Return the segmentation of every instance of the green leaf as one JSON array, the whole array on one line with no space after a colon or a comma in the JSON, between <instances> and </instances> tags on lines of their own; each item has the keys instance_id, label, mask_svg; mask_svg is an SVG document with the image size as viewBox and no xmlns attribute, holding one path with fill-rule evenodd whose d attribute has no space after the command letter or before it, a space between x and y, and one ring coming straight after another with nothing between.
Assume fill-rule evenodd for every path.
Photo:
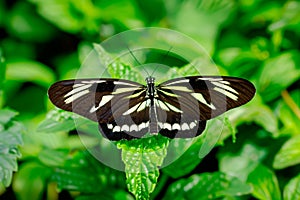
<instances>
[{"instance_id":1,"label":"green leaf","mask_svg":"<svg viewBox=\"0 0 300 200\"><path fill-rule=\"evenodd\" d=\"M28 82L33 82L46 88L50 87L48 86L53 83L55 79L53 72L46 66L41 63L34 61L16 61L12 62L8 62L7 64L7 68L6 75L7 80L16 80L25 82L30 81ZM24 69L26 69L26 73L25 74Z\"/></svg>"},{"instance_id":2,"label":"green leaf","mask_svg":"<svg viewBox=\"0 0 300 200\"><path fill-rule=\"evenodd\" d=\"M210 173L196 174L186 179L182 179L172 184L168 189L164 199L172 199L176 200L183 199L194 199L201 200L214 199L229 196L238 196L245 195L251 193L251 187L245 183L242 182L238 179L220 172L216 172L214 173Z\"/></svg>"},{"instance_id":3,"label":"green leaf","mask_svg":"<svg viewBox=\"0 0 300 200\"><path fill-rule=\"evenodd\" d=\"M85 3L80 2L71 0L62 0L64 1L56 0L29 0L37 6L39 14L62 30L72 33L75 33L82 30L86 26L93 26L93 18L89 18L88 15L97 17L101 12L93 6L91 1L85 1Z\"/></svg>"},{"instance_id":4,"label":"green leaf","mask_svg":"<svg viewBox=\"0 0 300 200\"><path fill-rule=\"evenodd\" d=\"M162 171L172 178L178 178L188 174L200 163L202 159L200 159L199 154L199 149L200 151L202 144L203 146L203 139L202 137L198 137L193 143L190 141L186 141L186 139L174 139L174 140L170 142L170 144L168 148L168 153L164 163L167 163L172 162L171 164L163 168ZM191 145L183 154L182 152L186 149L188 144L192 144ZM179 158L174 161L174 157L178 157ZM179 154L182 153L180 156L175 154Z\"/></svg>"},{"instance_id":5,"label":"green leaf","mask_svg":"<svg viewBox=\"0 0 300 200\"><path fill-rule=\"evenodd\" d=\"M0 109L2 108L4 101L3 93L4 93L3 89L6 71L6 64L3 54L1 47L0 50ZM1 25L1 20L0 23ZM1 8L1 4L0 6ZM1 15L0 17L1 19Z\"/></svg>"},{"instance_id":6,"label":"green leaf","mask_svg":"<svg viewBox=\"0 0 300 200\"><path fill-rule=\"evenodd\" d=\"M280 100L276 109L280 120L284 126L283 127L280 131L281 135L297 135L299 134L299 130L300 118L296 116L297 111L297 107L300 108L300 92L299 90L295 90L290 93L290 95L287 91L286 94L281 94L287 96L288 94L291 98L292 99L288 103L294 105L291 101L295 102L295 103L294 107L289 107L290 105L288 106L286 101L284 100ZM284 97L287 98L289 97Z\"/></svg>"},{"instance_id":7,"label":"green leaf","mask_svg":"<svg viewBox=\"0 0 300 200\"><path fill-rule=\"evenodd\" d=\"M253 188L253 192L252 192L255 197L259 199L270 200L281 200L281 196L277 178L276 177L275 173L266 167L260 164L249 174L247 182L251 184Z\"/></svg>"},{"instance_id":8,"label":"green leaf","mask_svg":"<svg viewBox=\"0 0 300 200\"><path fill-rule=\"evenodd\" d=\"M0 124L4 124L3 125L8 123L11 120L17 115L18 115L18 113L10 109L6 108L1 110L0 111Z\"/></svg>"},{"instance_id":9,"label":"green leaf","mask_svg":"<svg viewBox=\"0 0 300 200\"><path fill-rule=\"evenodd\" d=\"M52 133L55 132L63 131L67 132L71 130L74 130L76 126L74 122L74 120L77 116L70 112L67 112L63 110L59 109L54 109L47 114L46 119L41 122L38 126L37 131L40 132Z\"/></svg>"},{"instance_id":10,"label":"green leaf","mask_svg":"<svg viewBox=\"0 0 300 200\"><path fill-rule=\"evenodd\" d=\"M7 25L6 27L8 32L13 36L26 41L42 42L46 41L50 39L54 36L54 28L42 18L39 17L31 5L26 2L25 2L20 1L15 3L7 18Z\"/></svg>"},{"instance_id":11,"label":"green leaf","mask_svg":"<svg viewBox=\"0 0 300 200\"><path fill-rule=\"evenodd\" d=\"M64 163L67 158L69 151L67 150L57 150L46 148L48 149L44 149L39 153L38 158L44 165L51 167L63 166Z\"/></svg>"},{"instance_id":12,"label":"green leaf","mask_svg":"<svg viewBox=\"0 0 300 200\"><path fill-rule=\"evenodd\" d=\"M5 58L4 58L2 49L0 47L0 91L2 90L4 79L5 81L6 66ZM0 105L1 107L1 103Z\"/></svg>"},{"instance_id":13,"label":"green leaf","mask_svg":"<svg viewBox=\"0 0 300 200\"><path fill-rule=\"evenodd\" d=\"M242 147L237 145L239 144L237 142L234 146L233 144L221 147L225 149L220 149L220 151L218 155L219 165L219 170L229 175L231 175L237 177L242 181L246 181L248 176L256 167L267 155L267 150L262 148L251 142L245 141L247 142L242 143Z\"/></svg>"},{"instance_id":14,"label":"green leaf","mask_svg":"<svg viewBox=\"0 0 300 200\"><path fill-rule=\"evenodd\" d=\"M92 200L96 199L107 200L134 200L134 199L130 194L126 192L121 190L110 189L106 191L101 191L101 193L94 195L81 195L74 200Z\"/></svg>"},{"instance_id":15,"label":"green leaf","mask_svg":"<svg viewBox=\"0 0 300 200\"><path fill-rule=\"evenodd\" d=\"M300 163L300 148L299 150L300 142L300 136L298 135L293 137L292 137L287 141L284 144L276 155L273 163L273 167L276 169L281 169L298 164Z\"/></svg>"},{"instance_id":16,"label":"green leaf","mask_svg":"<svg viewBox=\"0 0 300 200\"><path fill-rule=\"evenodd\" d=\"M110 54L105 51L101 45L95 44L94 43L94 48L96 51L100 59L104 66L107 66L107 70L111 77L115 78L119 78L126 79L139 82L143 82L144 80L140 73L130 66L125 64L118 60L113 60L113 58Z\"/></svg>"},{"instance_id":17,"label":"green leaf","mask_svg":"<svg viewBox=\"0 0 300 200\"><path fill-rule=\"evenodd\" d=\"M275 115L271 109L263 103L259 95L257 94L256 94L254 99L246 105L241 106L237 109L230 110L228 113L229 118L235 127L236 126L240 125L246 122L254 122L262 127L266 130L275 135L278 133L278 121Z\"/></svg>"},{"instance_id":18,"label":"green leaf","mask_svg":"<svg viewBox=\"0 0 300 200\"><path fill-rule=\"evenodd\" d=\"M124 187L125 183L124 176L121 172L108 168L100 163L100 162L90 155L90 153L86 151L79 151L72 154L69 154L68 159L65 159L63 167L57 167L51 177L51 180L57 182L58 188L62 190L63 189L74 191L80 191L89 194L93 194L105 191L106 187L117 187L119 186Z\"/></svg>"},{"instance_id":19,"label":"green leaf","mask_svg":"<svg viewBox=\"0 0 300 200\"><path fill-rule=\"evenodd\" d=\"M38 7L39 14L48 20L56 26L62 30L71 33L76 33L80 32L92 34L99 34L99 22L103 20L109 23L121 23L121 25L133 28L142 26L141 22L136 16L136 12L134 8L134 4L132 2L124 0L112 1L95 1L87 0L83 2L75 0L29 0L33 3ZM100 33L105 36L107 36L103 33Z\"/></svg>"},{"instance_id":20,"label":"green leaf","mask_svg":"<svg viewBox=\"0 0 300 200\"><path fill-rule=\"evenodd\" d=\"M225 22L228 18L233 10L233 5L234 5L231 1L227 1L217 2L213 0L198 2L200 1L193 1L183 2L180 4L174 2L166 4L167 9L171 9L170 12L172 12L170 18L170 22L175 29L188 35L192 37L202 45L207 51L212 52L214 47L214 43L219 29L221 24ZM203 30L200 34L198 27L207 27ZM173 6L173 8L170 7Z\"/></svg>"},{"instance_id":21,"label":"green leaf","mask_svg":"<svg viewBox=\"0 0 300 200\"><path fill-rule=\"evenodd\" d=\"M299 64L300 66L299 52L295 51L286 52L281 54L276 57L267 60L264 64L263 69L259 77L260 77L258 85L258 90L261 95L266 102L272 100L280 95L281 91L285 89L293 83L300 78L300 71Z\"/></svg>"},{"instance_id":22,"label":"green leaf","mask_svg":"<svg viewBox=\"0 0 300 200\"><path fill-rule=\"evenodd\" d=\"M296 1L287 1L283 7L282 5L282 13L280 18L275 18L277 19L276 21L269 25L268 29L273 32L277 31L281 29L291 29L298 32L299 33L297 29L299 28L300 17L299 15L300 3Z\"/></svg>"},{"instance_id":23,"label":"green leaf","mask_svg":"<svg viewBox=\"0 0 300 200\"><path fill-rule=\"evenodd\" d=\"M173 178L178 178L188 174L198 166L201 161L211 150L216 144L220 138L222 131L224 121L217 118L216 119L210 120L207 125L206 129L202 135L192 140L184 139L176 139L171 141L168 149L168 153L164 163L172 162L171 164L163 168L163 172L167 174ZM183 154L174 161L173 161L176 154ZM184 153L183 150L187 148L188 148ZM228 127L226 123L226 129Z\"/></svg>"},{"instance_id":24,"label":"green leaf","mask_svg":"<svg viewBox=\"0 0 300 200\"><path fill-rule=\"evenodd\" d=\"M145 18L146 23L150 26L152 25L153 27L153 23L158 22L164 17L166 13L164 1L163 0L145 1L141 0L137 0L136 2L138 5L142 13ZM155 15L152 14L155 13Z\"/></svg>"},{"instance_id":25,"label":"green leaf","mask_svg":"<svg viewBox=\"0 0 300 200\"><path fill-rule=\"evenodd\" d=\"M9 186L12 180L12 175L13 171L18 171L17 159L21 156L18 146L22 145L23 143L22 137L21 133L24 131L24 127L19 123L12 121L12 119L17 113L8 109L4 110L0 110L0 116L1 120L0 125L0 177L0 183L7 187Z\"/></svg>"},{"instance_id":26,"label":"green leaf","mask_svg":"<svg viewBox=\"0 0 300 200\"><path fill-rule=\"evenodd\" d=\"M7 11L6 8L5 3L6 2L2 1L0 3L0 26L2 27L4 25Z\"/></svg>"},{"instance_id":27,"label":"green leaf","mask_svg":"<svg viewBox=\"0 0 300 200\"><path fill-rule=\"evenodd\" d=\"M136 199L148 199L150 195L153 191L156 185L159 174L159 168L162 164L167 152L168 138L159 135L153 136L147 138L143 138L136 140L127 141L125 140L118 142L118 148L122 149L122 159L125 164L125 169L127 186L129 191L134 195Z\"/></svg>"},{"instance_id":28,"label":"green leaf","mask_svg":"<svg viewBox=\"0 0 300 200\"><path fill-rule=\"evenodd\" d=\"M60 189L64 189L74 191L78 191L87 193L91 193L91 194L99 192L103 189L103 185L96 175L90 176L94 173L92 171L87 169L83 170L82 168L72 168L68 167L70 168L56 168L54 172L51 177L51 180L57 182L57 187Z\"/></svg>"},{"instance_id":29,"label":"green leaf","mask_svg":"<svg viewBox=\"0 0 300 200\"><path fill-rule=\"evenodd\" d=\"M13 184L13 189L19 200L38 199L42 199L44 191L45 191L46 187L46 183L51 173L50 169L37 163L33 162L28 162L21 165L20 170L16 173Z\"/></svg>"},{"instance_id":30,"label":"green leaf","mask_svg":"<svg viewBox=\"0 0 300 200\"><path fill-rule=\"evenodd\" d=\"M284 188L283 196L284 200L291 200L300 199L300 175L297 176L290 180L286 186Z\"/></svg>"}]
</instances>

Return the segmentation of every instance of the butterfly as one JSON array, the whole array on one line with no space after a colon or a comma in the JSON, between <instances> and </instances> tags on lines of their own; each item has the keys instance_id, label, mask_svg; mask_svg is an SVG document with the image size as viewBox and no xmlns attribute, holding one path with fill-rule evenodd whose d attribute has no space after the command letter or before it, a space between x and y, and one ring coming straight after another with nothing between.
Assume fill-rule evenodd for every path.
<instances>
[{"instance_id":1,"label":"butterfly","mask_svg":"<svg viewBox=\"0 0 300 200\"><path fill-rule=\"evenodd\" d=\"M253 84L249 81L245 79L235 77L219 76L191 76L172 79L156 85L154 77L150 76L146 78L146 85L131 81L122 79L105 78L97 79L83 79L65 80L54 83L48 90L48 95L52 103L59 108L76 113L89 119L98 122L100 131L108 140L117 141L123 139L129 140L144 137L147 133L154 134L160 134L169 138L191 138L200 135L204 130L206 126L206 121L220 115L228 110L238 107L250 101L253 97L256 90Z\"/></svg>"}]
</instances>

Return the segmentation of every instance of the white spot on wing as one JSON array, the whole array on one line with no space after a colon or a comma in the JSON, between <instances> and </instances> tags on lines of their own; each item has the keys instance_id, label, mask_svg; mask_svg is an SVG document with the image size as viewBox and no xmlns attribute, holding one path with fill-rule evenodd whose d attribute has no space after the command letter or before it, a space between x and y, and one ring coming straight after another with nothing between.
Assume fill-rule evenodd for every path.
<instances>
[{"instance_id":1,"label":"white spot on wing","mask_svg":"<svg viewBox=\"0 0 300 200\"><path fill-rule=\"evenodd\" d=\"M163 128L163 123L161 122L157 122L158 126L161 128Z\"/></svg>"},{"instance_id":2,"label":"white spot on wing","mask_svg":"<svg viewBox=\"0 0 300 200\"><path fill-rule=\"evenodd\" d=\"M206 77L200 77L202 78L198 78L198 80L202 80L207 81L205 80L212 81L221 81L224 79L220 78Z\"/></svg>"},{"instance_id":3,"label":"white spot on wing","mask_svg":"<svg viewBox=\"0 0 300 200\"><path fill-rule=\"evenodd\" d=\"M124 87L120 88L116 88L114 92L111 93L113 94L117 94L129 92L133 92L136 88L130 87Z\"/></svg>"},{"instance_id":4,"label":"white spot on wing","mask_svg":"<svg viewBox=\"0 0 300 200\"><path fill-rule=\"evenodd\" d=\"M103 96L100 102L98 107L100 107L104 105L110 101L114 96L115 95L106 95L104 96Z\"/></svg>"},{"instance_id":5,"label":"white spot on wing","mask_svg":"<svg viewBox=\"0 0 300 200\"><path fill-rule=\"evenodd\" d=\"M212 88L216 91L220 92L221 93L234 100L237 101L238 97L237 95L236 97L236 95L225 90L217 87Z\"/></svg>"},{"instance_id":6,"label":"white spot on wing","mask_svg":"<svg viewBox=\"0 0 300 200\"><path fill-rule=\"evenodd\" d=\"M175 130L175 129L180 130L180 125L177 123L176 123L172 125L172 129Z\"/></svg>"},{"instance_id":7,"label":"white spot on wing","mask_svg":"<svg viewBox=\"0 0 300 200\"><path fill-rule=\"evenodd\" d=\"M214 85L227 90L233 93L238 94L239 94L236 90L229 86L221 83L219 82L211 82L213 85L214 83Z\"/></svg>"},{"instance_id":8,"label":"white spot on wing","mask_svg":"<svg viewBox=\"0 0 300 200\"><path fill-rule=\"evenodd\" d=\"M189 130L190 129L187 123L183 123L181 126L181 129L184 130Z\"/></svg>"},{"instance_id":9,"label":"white spot on wing","mask_svg":"<svg viewBox=\"0 0 300 200\"><path fill-rule=\"evenodd\" d=\"M216 109L214 105L211 103L209 104L205 99L201 93L192 93L191 95L194 97L200 102L205 105L214 110Z\"/></svg>"},{"instance_id":10,"label":"white spot on wing","mask_svg":"<svg viewBox=\"0 0 300 200\"><path fill-rule=\"evenodd\" d=\"M134 124L130 126L130 131L138 131L138 126L135 124Z\"/></svg>"},{"instance_id":11,"label":"white spot on wing","mask_svg":"<svg viewBox=\"0 0 300 200\"><path fill-rule=\"evenodd\" d=\"M173 81L169 83L163 85L170 85L182 83L186 83L190 81L187 79L183 79L181 80Z\"/></svg>"},{"instance_id":12,"label":"white spot on wing","mask_svg":"<svg viewBox=\"0 0 300 200\"><path fill-rule=\"evenodd\" d=\"M146 128L146 123L144 122L142 123L138 126L139 131L140 130Z\"/></svg>"},{"instance_id":13,"label":"white spot on wing","mask_svg":"<svg viewBox=\"0 0 300 200\"><path fill-rule=\"evenodd\" d=\"M138 104L137 104L134 106L130 108L130 109L123 113L123 115L127 115L133 113L135 110L136 112L136 110L141 103L140 103Z\"/></svg>"},{"instance_id":14,"label":"white spot on wing","mask_svg":"<svg viewBox=\"0 0 300 200\"><path fill-rule=\"evenodd\" d=\"M113 129L113 125L111 124L107 124L107 128L109 129Z\"/></svg>"},{"instance_id":15,"label":"white spot on wing","mask_svg":"<svg viewBox=\"0 0 300 200\"><path fill-rule=\"evenodd\" d=\"M145 90L143 90L135 94L133 94L125 98L135 98L141 95Z\"/></svg>"},{"instance_id":16,"label":"white spot on wing","mask_svg":"<svg viewBox=\"0 0 300 200\"><path fill-rule=\"evenodd\" d=\"M136 87L138 85L131 83L120 81L114 81L113 84L117 85L121 85L134 86Z\"/></svg>"},{"instance_id":17,"label":"white spot on wing","mask_svg":"<svg viewBox=\"0 0 300 200\"><path fill-rule=\"evenodd\" d=\"M164 90L159 89L157 90L163 93L168 96L176 97L180 96L179 95L167 92Z\"/></svg>"},{"instance_id":18,"label":"white spot on wing","mask_svg":"<svg viewBox=\"0 0 300 200\"><path fill-rule=\"evenodd\" d=\"M86 90L82 91L71 96L64 100L65 103L68 104L81 97L90 92L88 91L90 90Z\"/></svg>"},{"instance_id":19,"label":"white spot on wing","mask_svg":"<svg viewBox=\"0 0 300 200\"><path fill-rule=\"evenodd\" d=\"M230 82L228 81L217 81L224 84L230 85Z\"/></svg>"},{"instance_id":20,"label":"white spot on wing","mask_svg":"<svg viewBox=\"0 0 300 200\"><path fill-rule=\"evenodd\" d=\"M169 108L164 104L165 103L157 99L155 99L155 103L157 106L158 107L159 107L164 110L167 111L169 111Z\"/></svg>"},{"instance_id":21,"label":"white spot on wing","mask_svg":"<svg viewBox=\"0 0 300 200\"><path fill-rule=\"evenodd\" d=\"M116 126L113 128L113 132L120 132L121 131L121 127L120 126Z\"/></svg>"},{"instance_id":22,"label":"white spot on wing","mask_svg":"<svg viewBox=\"0 0 300 200\"><path fill-rule=\"evenodd\" d=\"M171 124L167 123L164 123L163 126L164 129L172 130Z\"/></svg>"},{"instance_id":23,"label":"white spot on wing","mask_svg":"<svg viewBox=\"0 0 300 200\"><path fill-rule=\"evenodd\" d=\"M186 87L182 86L166 86L168 87L163 86L160 88L165 89L174 90L186 92L192 92L192 90Z\"/></svg>"},{"instance_id":24,"label":"white spot on wing","mask_svg":"<svg viewBox=\"0 0 300 200\"><path fill-rule=\"evenodd\" d=\"M88 80L90 81L87 80L85 81L81 81L81 83L88 84L101 83L107 82L104 80Z\"/></svg>"},{"instance_id":25,"label":"white spot on wing","mask_svg":"<svg viewBox=\"0 0 300 200\"><path fill-rule=\"evenodd\" d=\"M89 112L92 113L96 111L101 107L110 101L114 96L112 95L106 95L104 96L103 96L98 106L97 107L95 106L92 107Z\"/></svg>"},{"instance_id":26,"label":"white spot on wing","mask_svg":"<svg viewBox=\"0 0 300 200\"><path fill-rule=\"evenodd\" d=\"M71 90L71 91L67 93L64 97L68 97L74 94L79 93L79 92L88 88L91 87L91 84L86 84L82 86L81 86Z\"/></svg>"},{"instance_id":27,"label":"white spot on wing","mask_svg":"<svg viewBox=\"0 0 300 200\"><path fill-rule=\"evenodd\" d=\"M148 102L146 102L151 100L149 99L141 103L137 110L137 112L141 112L140 111L145 109L148 105L147 106Z\"/></svg>"},{"instance_id":28,"label":"white spot on wing","mask_svg":"<svg viewBox=\"0 0 300 200\"><path fill-rule=\"evenodd\" d=\"M164 102L169 108L175 112L182 113L182 110L181 110L174 106L166 102Z\"/></svg>"},{"instance_id":29,"label":"white spot on wing","mask_svg":"<svg viewBox=\"0 0 300 200\"><path fill-rule=\"evenodd\" d=\"M129 126L127 125L123 125L121 129L121 131L127 131L128 133L129 129Z\"/></svg>"},{"instance_id":30,"label":"white spot on wing","mask_svg":"<svg viewBox=\"0 0 300 200\"><path fill-rule=\"evenodd\" d=\"M86 84L77 83L79 84L75 84L74 83L73 88L79 87L84 85Z\"/></svg>"},{"instance_id":31,"label":"white spot on wing","mask_svg":"<svg viewBox=\"0 0 300 200\"><path fill-rule=\"evenodd\" d=\"M193 129L196 125L196 123L195 122L191 122L189 126L190 126L190 129Z\"/></svg>"}]
</instances>

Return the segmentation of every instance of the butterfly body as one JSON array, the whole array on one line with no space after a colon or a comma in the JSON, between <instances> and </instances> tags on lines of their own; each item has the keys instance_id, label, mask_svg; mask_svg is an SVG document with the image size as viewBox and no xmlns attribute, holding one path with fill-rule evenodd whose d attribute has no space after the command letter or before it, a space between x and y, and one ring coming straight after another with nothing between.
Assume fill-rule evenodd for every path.
<instances>
[{"instance_id":1,"label":"butterfly body","mask_svg":"<svg viewBox=\"0 0 300 200\"><path fill-rule=\"evenodd\" d=\"M100 132L106 137L111 140L132 139L144 137L147 133L154 134L158 133L170 138L190 138L200 135L206 127L206 121L219 115L226 111L244 104L251 100L255 93L255 89L252 83L244 79L233 77L211 76L192 76L173 79L156 85L154 77L146 77L146 86L133 81L118 79L85 79L61 81L52 85L48 91L50 100L59 108L69 111L74 112L99 123Z\"/></svg>"}]
</instances>

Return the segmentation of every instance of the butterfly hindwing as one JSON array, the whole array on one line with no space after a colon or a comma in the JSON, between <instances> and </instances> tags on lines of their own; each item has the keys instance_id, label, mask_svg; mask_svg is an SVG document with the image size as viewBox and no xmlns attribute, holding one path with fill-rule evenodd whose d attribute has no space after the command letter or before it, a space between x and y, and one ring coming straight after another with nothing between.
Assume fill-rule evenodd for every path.
<instances>
[{"instance_id":1,"label":"butterfly hindwing","mask_svg":"<svg viewBox=\"0 0 300 200\"><path fill-rule=\"evenodd\" d=\"M158 101L163 102L164 106L158 106L159 109L165 110L167 118L158 116L158 120L163 122L160 133L171 138L174 137L188 138L197 136L205 129L206 121L219 115L233 108L237 107L246 103L253 98L255 91L254 85L248 81L244 79L232 77L206 76L207 77L197 76L186 77L169 80L157 86ZM162 111L158 111L159 114Z\"/></svg>"},{"instance_id":2,"label":"butterfly hindwing","mask_svg":"<svg viewBox=\"0 0 300 200\"><path fill-rule=\"evenodd\" d=\"M69 80L57 82L51 86L48 92L51 102L58 107L64 110L76 113L99 123L99 127L102 131L101 132L110 140L130 139L142 136L149 131L145 128L148 122L149 124L149 109L136 109L140 112L135 111L127 115L123 114L131 110L131 108L144 101L145 96L145 86L131 81L115 79L81 79L77 80ZM139 129L135 129L137 125Z\"/></svg>"},{"instance_id":3,"label":"butterfly hindwing","mask_svg":"<svg viewBox=\"0 0 300 200\"><path fill-rule=\"evenodd\" d=\"M204 130L206 125L206 121L219 115L233 108L243 105L252 99L255 93L255 89L251 82L244 79L234 77L210 76L193 76L189 77L177 78L162 83L157 86L148 82L146 86L131 81L119 79L85 79L61 81L52 85L48 91L50 99L54 105L64 110L74 112L99 123L99 129L104 136L111 140L131 139L143 137L148 132L155 134L158 132L163 135L170 138L190 138L201 134ZM147 80L155 81L151 77Z\"/></svg>"}]
</instances>

